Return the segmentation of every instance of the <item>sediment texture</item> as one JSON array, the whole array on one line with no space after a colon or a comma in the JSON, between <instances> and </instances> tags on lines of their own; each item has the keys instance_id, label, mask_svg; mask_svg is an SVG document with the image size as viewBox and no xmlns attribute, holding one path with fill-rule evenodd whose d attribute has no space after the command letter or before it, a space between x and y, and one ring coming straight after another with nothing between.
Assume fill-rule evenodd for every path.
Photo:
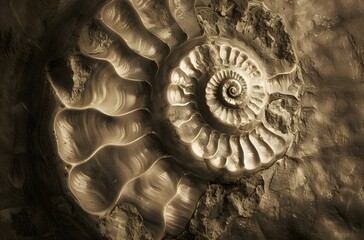
<instances>
[{"instance_id":1,"label":"sediment texture","mask_svg":"<svg viewBox=\"0 0 364 240\"><path fill-rule=\"evenodd\" d=\"M12 28L0 32L1 60L4 66L4 93L0 97L4 110L0 116L4 120L1 152L4 156L0 179L9 187L1 187L0 232L7 239L103 239L242 239L361 239L363 222L362 133L362 100L363 56L360 26L363 6L359 3L335 1L329 3L317 1L248 1L226 0L166 1L144 0L92 1L49 1L49 5L8 2L9 11L2 11ZM54 6L48 14L41 10Z\"/></svg>"}]
</instances>

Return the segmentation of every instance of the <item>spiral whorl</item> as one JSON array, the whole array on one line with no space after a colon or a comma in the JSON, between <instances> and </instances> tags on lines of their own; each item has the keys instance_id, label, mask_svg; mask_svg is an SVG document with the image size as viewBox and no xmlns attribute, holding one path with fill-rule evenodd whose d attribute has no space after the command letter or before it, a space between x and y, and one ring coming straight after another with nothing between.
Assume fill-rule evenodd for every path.
<instances>
[{"instance_id":1,"label":"spiral whorl","mask_svg":"<svg viewBox=\"0 0 364 240\"><path fill-rule=\"evenodd\" d=\"M290 143L290 137L282 134L271 128L265 119L265 113L268 103L268 94L266 88L267 80L265 76L263 64L249 54L250 49L246 49L242 46L230 43L228 39L214 39L213 42L204 42L192 48L186 54L175 56L173 65L164 77L166 82L167 110L166 117L177 135L177 143L187 147L191 150L192 156L198 160L205 160L212 169L216 170L223 169L229 174L235 174L247 171L256 170L265 165L271 164L286 150Z\"/></svg>"}]
</instances>

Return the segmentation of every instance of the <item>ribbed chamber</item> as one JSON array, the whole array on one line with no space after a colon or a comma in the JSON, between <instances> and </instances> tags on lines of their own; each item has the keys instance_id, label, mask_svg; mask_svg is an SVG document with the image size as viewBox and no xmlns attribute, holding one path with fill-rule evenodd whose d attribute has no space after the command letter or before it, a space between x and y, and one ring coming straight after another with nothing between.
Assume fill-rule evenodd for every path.
<instances>
[{"instance_id":1,"label":"ribbed chamber","mask_svg":"<svg viewBox=\"0 0 364 240\"><path fill-rule=\"evenodd\" d=\"M48 76L62 107L56 112L54 120L54 129L59 156L68 167L68 188L84 210L91 214L106 217L119 202L131 203L136 206L143 218L144 224L156 239L162 238L164 234L177 235L182 231L192 215L197 201L204 191L206 183L196 176L188 174L184 166L179 165L175 159L163 151L163 143L153 129L150 107L153 102L151 98L154 78L159 66L168 54L190 37L194 37L202 33L195 17L191 18L185 23L185 16L190 15L193 8L193 1L109 1L98 13L99 18L90 19L81 29L77 48L67 59L67 64L62 64L58 61L51 62L48 66ZM69 68L70 80L64 73Z\"/></svg>"},{"instance_id":2,"label":"ribbed chamber","mask_svg":"<svg viewBox=\"0 0 364 240\"><path fill-rule=\"evenodd\" d=\"M249 55L249 50L232 43L226 39L216 39L211 43L207 42L193 48L177 59L165 76L167 84L165 91L167 102L166 120L170 122L179 139L180 143L188 147L196 159L205 161L214 170L222 170L234 176L245 171L252 171L271 164L276 160L282 157L292 141L292 134L284 134L270 125L265 118L265 111L268 105L269 96L266 89L267 81L263 68Z\"/></svg>"}]
</instances>

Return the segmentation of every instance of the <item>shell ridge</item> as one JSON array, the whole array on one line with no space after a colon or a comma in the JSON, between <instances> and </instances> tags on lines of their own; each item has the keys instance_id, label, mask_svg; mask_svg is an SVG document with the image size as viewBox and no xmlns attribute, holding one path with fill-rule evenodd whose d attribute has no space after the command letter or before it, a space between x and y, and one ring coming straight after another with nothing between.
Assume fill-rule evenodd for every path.
<instances>
[{"instance_id":1,"label":"shell ridge","mask_svg":"<svg viewBox=\"0 0 364 240\"><path fill-rule=\"evenodd\" d=\"M121 121L126 116L116 117L112 117L104 114L99 111L92 109L85 111L72 110L68 109L67 110L63 110L58 113L55 119L55 131L57 135L61 134L62 138L58 138L58 146L60 157L66 161L71 158L80 160L86 158L92 154L93 150L104 144L111 143L116 140L121 144L125 144L138 138L151 131L150 127L147 124L145 130L139 129L140 125L146 124L147 118L140 116L146 111L139 111L133 112L127 117L133 116L139 125L134 125L130 122ZM88 149L83 149L79 156L69 155L64 152L68 147L67 140L76 147L69 153L71 153L75 150L81 150L80 146L88 146ZM58 120L62 115L67 114L76 114L76 118L72 118L77 122L72 122L68 129L61 125L64 121L68 122L72 119L68 117L63 117L63 122ZM130 130L131 127L137 127L136 129ZM88 121L89 125L82 125ZM72 132L74 128L78 132ZM104 123L99 124L100 120ZM83 126L80 128L75 126ZM67 137L69 133L71 137ZM127 140L128 137L132 139ZM92 122L89 121L90 118Z\"/></svg>"},{"instance_id":2,"label":"shell ridge","mask_svg":"<svg viewBox=\"0 0 364 240\"><path fill-rule=\"evenodd\" d=\"M171 10L171 13L174 18L179 25L188 36L189 40L203 35L203 31L198 22L197 18L195 14L195 0L186 0L182 1L178 0L169 0L169 8L172 9L176 9L173 11Z\"/></svg>"},{"instance_id":3,"label":"shell ridge","mask_svg":"<svg viewBox=\"0 0 364 240\"><path fill-rule=\"evenodd\" d=\"M107 4L102 8L101 13L101 20L112 29L117 33L118 33L120 37L124 39L128 45L138 53L150 59L160 62L168 55L169 51L169 47L158 38L147 30L144 26L142 22L136 12L132 7L129 2L125 1L114 1ZM142 36L148 35L149 43L147 43L146 39L141 38L138 34ZM108 15L108 12L111 12L111 16ZM135 30L139 28L139 31Z\"/></svg>"},{"instance_id":4,"label":"shell ridge","mask_svg":"<svg viewBox=\"0 0 364 240\"><path fill-rule=\"evenodd\" d=\"M138 12L145 27L153 34L164 42L168 44L171 49L173 49L187 39L187 35L183 31L177 23L170 12L170 10L166 1L144 0L130 0Z\"/></svg>"}]
</instances>

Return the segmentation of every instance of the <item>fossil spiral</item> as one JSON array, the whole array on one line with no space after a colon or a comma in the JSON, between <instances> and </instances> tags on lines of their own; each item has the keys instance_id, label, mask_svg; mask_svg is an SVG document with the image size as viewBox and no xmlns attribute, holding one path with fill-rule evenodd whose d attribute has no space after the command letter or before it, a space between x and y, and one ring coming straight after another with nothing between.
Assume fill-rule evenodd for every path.
<instances>
[{"instance_id":1,"label":"fossil spiral","mask_svg":"<svg viewBox=\"0 0 364 240\"><path fill-rule=\"evenodd\" d=\"M291 123L294 113L291 105L299 100L300 85L294 82L294 64L288 65L282 60L271 60L257 53L257 48L244 39L244 31L235 30L231 33L214 34L206 28L203 16L195 13L197 8L194 1L168 0L127 0L106 2L93 18L88 20L78 32L78 42L64 60L55 59L47 64L47 76L59 101L59 108L55 110L53 125L55 141L59 158L65 167L67 187L80 206L89 214L102 217L107 216L118 203L125 202L135 205L142 217L147 228L157 240L168 234L174 236L182 232L193 213L195 206L210 180L219 175L233 178L268 167L283 156L294 140L294 128ZM247 11L256 11L254 3Z\"/></svg>"}]
</instances>

